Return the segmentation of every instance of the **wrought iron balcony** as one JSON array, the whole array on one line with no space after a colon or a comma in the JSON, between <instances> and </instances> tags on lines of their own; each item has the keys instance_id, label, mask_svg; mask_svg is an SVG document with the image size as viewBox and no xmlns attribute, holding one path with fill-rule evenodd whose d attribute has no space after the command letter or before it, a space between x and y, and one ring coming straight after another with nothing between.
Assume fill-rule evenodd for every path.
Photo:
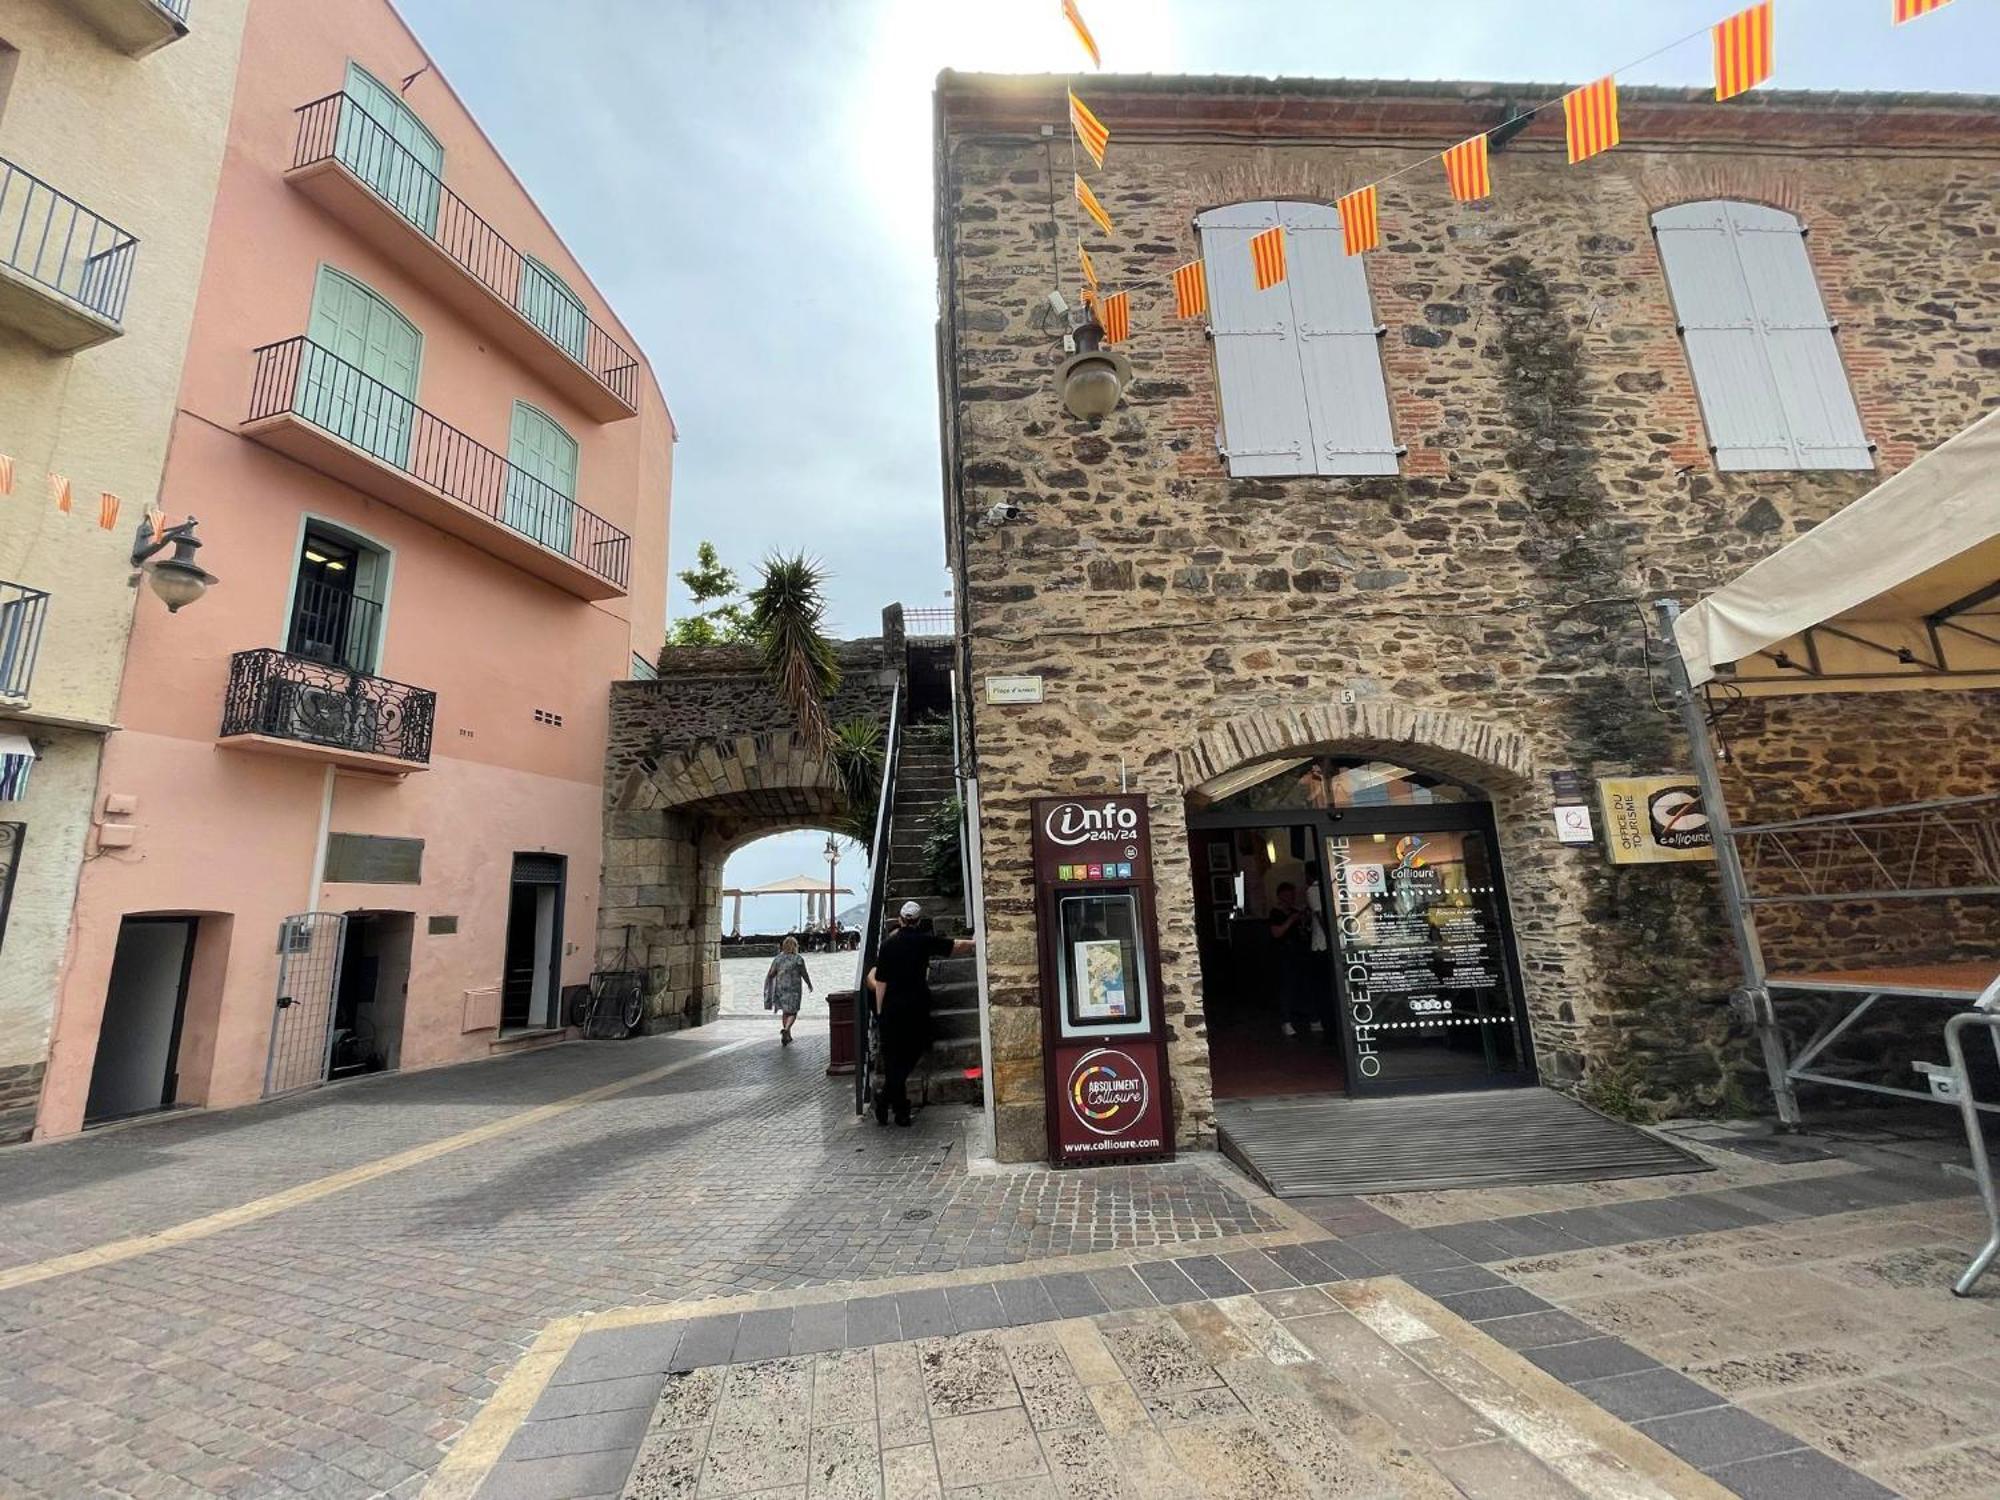
<instances>
[{"instance_id":1,"label":"wrought iron balcony","mask_svg":"<svg viewBox=\"0 0 2000 1500\"><path fill-rule=\"evenodd\" d=\"M587 600L623 595L630 563L630 535L390 388L302 336L258 349L246 435L421 518Z\"/></svg>"},{"instance_id":2,"label":"wrought iron balcony","mask_svg":"<svg viewBox=\"0 0 2000 1500\"><path fill-rule=\"evenodd\" d=\"M0 580L0 707L17 710L28 707L31 684L49 601L47 592Z\"/></svg>"},{"instance_id":3,"label":"wrought iron balcony","mask_svg":"<svg viewBox=\"0 0 2000 1500\"><path fill-rule=\"evenodd\" d=\"M437 699L434 692L266 647L233 654L219 737L252 748L396 774L428 768Z\"/></svg>"},{"instance_id":4,"label":"wrought iron balcony","mask_svg":"<svg viewBox=\"0 0 2000 1500\"><path fill-rule=\"evenodd\" d=\"M136 238L12 162L0 158L0 321L55 352L71 352L118 337L138 244Z\"/></svg>"},{"instance_id":5,"label":"wrought iron balcony","mask_svg":"<svg viewBox=\"0 0 2000 1500\"><path fill-rule=\"evenodd\" d=\"M68 0L69 7L112 45L133 56L144 56L186 35L188 31L189 0Z\"/></svg>"},{"instance_id":6,"label":"wrought iron balcony","mask_svg":"<svg viewBox=\"0 0 2000 1500\"><path fill-rule=\"evenodd\" d=\"M299 108L294 161L287 180L377 244L600 422L635 416L639 397L638 359L592 318L578 299L553 273L519 250L449 188L355 98L342 91Z\"/></svg>"}]
</instances>

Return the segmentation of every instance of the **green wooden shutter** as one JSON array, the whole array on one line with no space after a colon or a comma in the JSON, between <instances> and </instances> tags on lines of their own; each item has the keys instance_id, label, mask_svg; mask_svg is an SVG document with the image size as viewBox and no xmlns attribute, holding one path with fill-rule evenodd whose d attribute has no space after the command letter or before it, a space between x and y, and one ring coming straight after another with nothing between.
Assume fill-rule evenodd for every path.
<instances>
[{"instance_id":1,"label":"green wooden shutter","mask_svg":"<svg viewBox=\"0 0 2000 1500\"><path fill-rule=\"evenodd\" d=\"M407 467L421 357L421 333L388 302L354 279L328 266L319 268L295 408L311 422L399 467Z\"/></svg>"},{"instance_id":2,"label":"green wooden shutter","mask_svg":"<svg viewBox=\"0 0 2000 1500\"><path fill-rule=\"evenodd\" d=\"M574 556L573 537L574 501L577 485L578 447L574 439L546 414L525 402L514 403L510 435L510 464L506 524L562 554Z\"/></svg>"},{"instance_id":3,"label":"green wooden shutter","mask_svg":"<svg viewBox=\"0 0 2000 1500\"><path fill-rule=\"evenodd\" d=\"M563 279L544 264L532 257L523 257L516 303L518 310L574 358L583 360L588 317L584 304Z\"/></svg>"},{"instance_id":4,"label":"green wooden shutter","mask_svg":"<svg viewBox=\"0 0 2000 1500\"><path fill-rule=\"evenodd\" d=\"M355 63L349 62L336 149L337 158L427 235L436 231L444 157L443 147L400 97Z\"/></svg>"}]
</instances>

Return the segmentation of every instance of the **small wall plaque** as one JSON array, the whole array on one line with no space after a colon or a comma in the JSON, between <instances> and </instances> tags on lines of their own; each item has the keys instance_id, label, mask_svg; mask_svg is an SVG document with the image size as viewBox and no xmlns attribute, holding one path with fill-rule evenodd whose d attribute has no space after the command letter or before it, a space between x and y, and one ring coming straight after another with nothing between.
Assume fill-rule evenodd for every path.
<instances>
[{"instance_id":1,"label":"small wall plaque","mask_svg":"<svg viewBox=\"0 0 2000 1500\"><path fill-rule=\"evenodd\" d=\"M985 679L986 701L990 704L1030 704L1044 702L1043 677L1039 675L989 676Z\"/></svg>"}]
</instances>

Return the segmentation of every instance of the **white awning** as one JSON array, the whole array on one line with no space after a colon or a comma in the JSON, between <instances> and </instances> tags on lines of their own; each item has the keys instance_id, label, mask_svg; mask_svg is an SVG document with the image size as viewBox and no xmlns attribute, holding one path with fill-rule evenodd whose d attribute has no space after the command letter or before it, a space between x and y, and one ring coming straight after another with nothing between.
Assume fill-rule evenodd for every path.
<instances>
[{"instance_id":1,"label":"white awning","mask_svg":"<svg viewBox=\"0 0 2000 1500\"><path fill-rule=\"evenodd\" d=\"M1995 410L1809 532L1768 557L1695 605L1677 621L1676 640L1695 685L1714 679L1718 668L1738 663L1733 680L1771 693L1933 687L1958 689L2000 682L2000 410Z\"/></svg>"},{"instance_id":2,"label":"white awning","mask_svg":"<svg viewBox=\"0 0 2000 1500\"><path fill-rule=\"evenodd\" d=\"M0 732L0 756L24 756L31 760L36 758L36 752L27 737L18 733Z\"/></svg>"}]
</instances>

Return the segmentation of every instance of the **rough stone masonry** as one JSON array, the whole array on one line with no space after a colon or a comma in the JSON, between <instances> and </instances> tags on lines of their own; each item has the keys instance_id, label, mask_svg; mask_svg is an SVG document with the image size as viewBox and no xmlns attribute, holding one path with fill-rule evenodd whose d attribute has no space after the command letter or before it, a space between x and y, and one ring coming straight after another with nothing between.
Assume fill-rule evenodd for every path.
<instances>
[{"instance_id":1,"label":"rough stone masonry","mask_svg":"<svg viewBox=\"0 0 2000 1500\"><path fill-rule=\"evenodd\" d=\"M1731 969L1710 866L1609 867L1600 851L1554 846L1547 770L1624 774L1687 769L1677 725L1652 702L1640 604L1663 594L1690 600L1839 509L2000 400L2000 99L1760 92L1719 107L1702 93L1625 89L1621 148L1577 167L1565 163L1559 110L1543 115L1493 159L1493 197L1454 205L1434 162L1382 187L1382 248L1366 262L1402 467L1397 477L1229 479L1218 453L1219 400L1202 320L1175 321L1167 276L1201 252L1191 220L1204 208L1269 198L1332 199L1500 122L1507 104L1552 101L1561 87L1093 77L1089 101L1113 132L1107 167L1091 178L1118 231L1088 241L1107 289L1133 286L1132 385L1101 425L1071 420L1053 389L1060 349L1042 313L1048 290L1075 282L1062 80L946 75L939 80L937 168L948 532L971 674L1042 674L1044 703L976 709L999 1150L1010 1158L1042 1155L1042 1088L1027 805L1033 795L1117 787L1122 768L1152 806L1176 1115L1188 1144L1214 1129L1183 800L1189 787L1236 764L1309 746L1381 757L1472 782L1494 801L1542 1079L1680 1112L1745 1103L1762 1082L1723 1005ZM1876 462L1875 472L1718 472L1648 222L1661 207L1721 197L1797 213ZM1732 800L1765 816L1990 788L1993 696L1970 693L1800 699L1748 709L1730 724ZM1908 912L1842 908L1830 921L1843 952L1937 950L1954 928L1913 926ZM1772 957L1828 924L1773 923Z\"/></svg>"}]
</instances>

